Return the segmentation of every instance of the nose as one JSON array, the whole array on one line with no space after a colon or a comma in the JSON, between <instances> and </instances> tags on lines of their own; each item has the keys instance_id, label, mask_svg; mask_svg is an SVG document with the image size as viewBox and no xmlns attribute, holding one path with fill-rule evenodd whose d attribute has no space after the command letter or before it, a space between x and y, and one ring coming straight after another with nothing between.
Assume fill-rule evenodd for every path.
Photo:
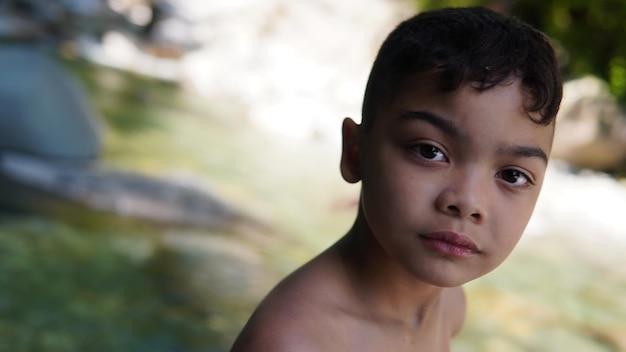
<instances>
[{"instance_id":1,"label":"nose","mask_svg":"<svg viewBox=\"0 0 626 352\"><path fill-rule=\"evenodd\" d=\"M436 206L439 211L445 214L462 219L468 219L475 223L483 223L487 216L486 201L488 197L488 193L483 180L477 175L471 177L466 174L451 179L447 186L442 189L436 200Z\"/></svg>"}]
</instances>

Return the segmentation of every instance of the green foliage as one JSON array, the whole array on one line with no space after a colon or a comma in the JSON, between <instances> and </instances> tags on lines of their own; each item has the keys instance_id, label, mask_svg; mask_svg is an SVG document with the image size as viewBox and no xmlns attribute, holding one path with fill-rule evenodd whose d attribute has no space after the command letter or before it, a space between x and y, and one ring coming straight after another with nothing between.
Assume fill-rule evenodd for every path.
<instances>
[{"instance_id":1,"label":"green foliage","mask_svg":"<svg viewBox=\"0 0 626 352\"><path fill-rule=\"evenodd\" d=\"M414 0L419 9L424 10L428 10L440 8L451 7L457 7L480 6L484 6L488 4L491 0Z\"/></svg>"},{"instance_id":2,"label":"green foliage","mask_svg":"<svg viewBox=\"0 0 626 352\"><path fill-rule=\"evenodd\" d=\"M540 29L552 38L560 49L564 72L568 78L591 74L596 75L608 82L612 92L622 103L626 102L626 43L623 39L626 34L626 22L623 17L626 12L626 3L622 0L601 0L595 1L575 0L416 0L417 5L423 10L451 6L490 6L498 9L502 9Z\"/></svg>"},{"instance_id":3,"label":"green foliage","mask_svg":"<svg viewBox=\"0 0 626 352\"><path fill-rule=\"evenodd\" d=\"M198 312L183 306L169 304L157 288L155 276L150 274L150 260L119 249L115 242L116 236L102 235L86 232L51 221L36 219L3 221L0 225L0 350L6 351L184 351L203 342L210 343L212 338L205 324L205 318Z\"/></svg>"},{"instance_id":4,"label":"green foliage","mask_svg":"<svg viewBox=\"0 0 626 352\"><path fill-rule=\"evenodd\" d=\"M616 96L621 97L621 101L625 100L626 94L626 57L620 56L612 59L609 66L609 77L610 87L612 91Z\"/></svg>"},{"instance_id":5,"label":"green foliage","mask_svg":"<svg viewBox=\"0 0 626 352\"><path fill-rule=\"evenodd\" d=\"M532 1L519 1L513 9L513 14L523 19L542 30L555 39L558 43L567 53L564 62L565 73L571 76L578 76L588 74L593 74L608 81L612 91L621 101L626 101L626 66L624 62L626 55L626 43L623 39L626 32L626 23L623 19L626 12L626 2L619 0L605 0L593 1L536 0Z\"/></svg>"}]
</instances>

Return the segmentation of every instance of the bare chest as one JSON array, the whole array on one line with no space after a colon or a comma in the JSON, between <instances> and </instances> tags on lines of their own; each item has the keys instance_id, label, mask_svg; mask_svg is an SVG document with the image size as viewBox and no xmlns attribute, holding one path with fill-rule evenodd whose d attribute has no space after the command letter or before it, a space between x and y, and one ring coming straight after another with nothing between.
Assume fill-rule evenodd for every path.
<instances>
[{"instance_id":1,"label":"bare chest","mask_svg":"<svg viewBox=\"0 0 626 352\"><path fill-rule=\"evenodd\" d=\"M330 330L327 341L336 341L326 350L335 351L350 351L377 352L384 351L413 352L450 352L450 345L451 335L448 329L443 329L442 326L428 326L411 330L397 326L382 325L369 322L367 323L360 322L352 326L345 324L341 328Z\"/></svg>"}]
</instances>

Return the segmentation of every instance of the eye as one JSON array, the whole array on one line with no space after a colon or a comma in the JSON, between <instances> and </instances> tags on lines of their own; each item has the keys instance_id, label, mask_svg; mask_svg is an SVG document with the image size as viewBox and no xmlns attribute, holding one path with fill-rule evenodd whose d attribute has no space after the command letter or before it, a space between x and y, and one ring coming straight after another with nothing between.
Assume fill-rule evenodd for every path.
<instances>
[{"instance_id":1,"label":"eye","mask_svg":"<svg viewBox=\"0 0 626 352\"><path fill-rule=\"evenodd\" d=\"M513 186L518 187L522 187L527 186L535 184L528 175L521 171L516 169L506 169L497 173L496 176L506 182Z\"/></svg>"},{"instance_id":2,"label":"eye","mask_svg":"<svg viewBox=\"0 0 626 352\"><path fill-rule=\"evenodd\" d=\"M443 152L438 148L432 145L428 144L419 144L411 147L412 151L416 153L420 157L427 160L440 161L447 161L447 158Z\"/></svg>"}]
</instances>

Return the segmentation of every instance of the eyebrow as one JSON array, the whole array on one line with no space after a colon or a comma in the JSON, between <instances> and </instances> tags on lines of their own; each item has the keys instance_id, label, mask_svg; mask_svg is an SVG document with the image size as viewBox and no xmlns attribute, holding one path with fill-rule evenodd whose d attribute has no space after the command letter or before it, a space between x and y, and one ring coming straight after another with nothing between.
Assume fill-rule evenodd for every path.
<instances>
[{"instance_id":1,"label":"eyebrow","mask_svg":"<svg viewBox=\"0 0 626 352\"><path fill-rule=\"evenodd\" d=\"M430 112L424 111L408 111L399 116L403 120L422 120L430 124L439 129L446 134L452 137L456 137L460 138L464 140L471 140L468 134L460 130L455 124L448 120L442 117L436 115Z\"/></svg>"},{"instance_id":2,"label":"eyebrow","mask_svg":"<svg viewBox=\"0 0 626 352\"><path fill-rule=\"evenodd\" d=\"M513 145L507 145L498 149L498 153L503 154L510 155L518 157L535 157L540 158L543 162L547 164L548 160L547 154L540 148L534 147L523 146Z\"/></svg>"},{"instance_id":3,"label":"eyebrow","mask_svg":"<svg viewBox=\"0 0 626 352\"><path fill-rule=\"evenodd\" d=\"M461 130L452 122L444 118L430 112L424 111L408 111L403 113L400 117L403 120L413 120L415 119L424 121L432 125L451 137L460 138L466 141L471 140L471 137L465 132ZM514 145L505 145L497 149L498 154L510 155L517 157L535 157L540 159L547 164L548 160L547 154L542 149L537 147Z\"/></svg>"}]
</instances>

